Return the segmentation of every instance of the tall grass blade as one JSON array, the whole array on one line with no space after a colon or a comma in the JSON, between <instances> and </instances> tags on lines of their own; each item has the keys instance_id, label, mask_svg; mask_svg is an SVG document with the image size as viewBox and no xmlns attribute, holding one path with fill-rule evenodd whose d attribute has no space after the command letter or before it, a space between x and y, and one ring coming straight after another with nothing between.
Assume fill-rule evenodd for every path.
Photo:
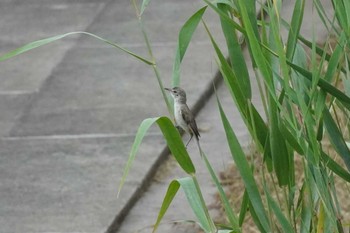
<instances>
[{"instance_id":1,"label":"tall grass blade","mask_svg":"<svg viewBox=\"0 0 350 233\"><path fill-rule=\"evenodd\" d=\"M206 207L202 205L201 199L196 187L195 183L191 177L187 177L174 180L169 184L168 190L163 200L163 202L159 212L157 220L154 226L153 232L155 232L159 225L163 217L169 206L173 200L180 186L185 193L187 200L190 205L192 210L196 216L202 229L206 232L213 232L210 225L205 212Z\"/></svg>"},{"instance_id":2,"label":"tall grass blade","mask_svg":"<svg viewBox=\"0 0 350 233\"><path fill-rule=\"evenodd\" d=\"M350 98L338 89L323 79L319 79L317 85L325 91L331 95L335 97L343 103L346 108L350 110ZM294 70L302 75L302 76L311 81L313 80L313 76L312 73L292 63L287 61L287 62Z\"/></svg>"},{"instance_id":3,"label":"tall grass blade","mask_svg":"<svg viewBox=\"0 0 350 233\"><path fill-rule=\"evenodd\" d=\"M290 232L290 233L294 232L294 230L291 224L288 220L284 215L282 210L281 209L275 201L271 195L270 192L264 184L264 192L266 195L268 204L274 213L281 226L283 230L283 232Z\"/></svg>"},{"instance_id":4,"label":"tall grass blade","mask_svg":"<svg viewBox=\"0 0 350 233\"><path fill-rule=\"evenodd\" d=\"M246 63L241 48L241 46L238 40L235 28L222 17L220 17L221 24L222 30L225 36L228 49L229 52L229 56L233 72L237 75L238 73L240 78L237 80L240 88L245 97L246 98L251 99L251 88L250 79ZM223 12L229 15L230 9L226 4L218 4L218 8Z\"/></svg>"},{"instance_id":5,"label":"tall grass blade","mask_svg":"<svg viewBox=\"0 0 350 233\"><path fill-rule=\"evenodd\" d=\"M304 153L303 149L299 143L297 137L297 135L292 134L282 122L279 126L279 128L281 131L281 132L289 145L299 154L302 155L304 155Z\"/></svg>"},{"instance_id":6,"label":"tall grass blade","mask_svg":"<svg viewBox=\"0 0 350 233\"><path fill-rule=\"evenodd\" d=\"M264 121L256 109L244 95L240 87L238 79L228 63L220 49L214 39L205 23L203 23L211 41L219 60L219 68L222 75L227 88L228 88L232 97L240 111L242 118L253 136L254 140L256 137L259 141L259 144L263 145L265 144L268 133L266 125Z\"/></svg>"},{"instance_id":7,"label":"tall grass blade","mask_svg":"<svg viewBox=\"0 0 350 233\"><path fill-rule=\"evenodd\" d=\"M254 179L254 177L249 165L246 157L230 124L223 110L219 100L217 100L219 108L221 118L225 131L231 154L234 160L241 175L246 188L249 199L258 219L259 222L262 226L265 232L271 232L267 215L264 208L260 194L258 190L257 185Z\"/></svg>"},{"instance_id":8,"label":"tall grass blade","mask_svg":"<svg viewBox=\"0 0 350 233\"><path fill-rule=\"evenodd\" d=\"M134 53L122 47L115 43L100 37L94 34L88 32L78 31L76 32L71 32L39 40L29 43L23 46L13 50L1 56L0 57L0 61L3 61L23 53L39 47L53 42L61 39L68 36L78 34L82 34L90 36L101 41L125 52L130 55L147 64L148 65L154 65L154 63L153 62Z\"/></svg>"},{"instance_id":9,"label":"tall grass blade","mask_svg":"<svg viewBox=\"0 0 350 233\"><path fill-rule=\"evenodd\" d=\"M271 86L272 84L272 78L270 69L269 69L265 58L263 54L264 54L260 46L260 43L259 38L256 32L256 23L254 26L254 22L256 21L255 15L254 14L254 19L251 18L249 12L248 14L247 5L246 7L247 3L245 0L238 0L241 15L246 31L246 35L248 39L251 55L253 61L253 65L255 64L259 69L266 82L270 89L274 90L273 86Z\"/></svg>"},{"instance_id":10,"label":"tall grass blade","mask_svg":"<svg viewBox=\"0 0 350 233\"><path fill-rule=\"evenodd\" d=\"M341 132L340 131L337 126L328 110L325 108L323 112L324 125L329 135L329 139L334 147L334 148L341 157L343 160L349 172L350 170L350 151L346 144Z\"/></svg>"},{"instance_id":11,"label":"tall grass blade","mask_svg":"<svg viewBox=\"0 0 350 233\"><path fill-rule=\"evenodd\" d=\"M246 23L246 21L249 17L249 22L251 23L249 27L245 27L247 31L248 30L252 30L248 33L252 32L255 36L260 42L260 37L257 19L256 14L256 0L246 0L242 1L240 0L236 0L236 5L237 3L238 10L245 19L243 19ZM245 16L242 15L244 14Z\"/></svg>"},{"instance_id":12,"label":"tall grass blade","mask_svg":"<svg viewBox=\"0 0 350 233\"><path fill-rule=\"evenodd\" d=\"M328 155L324 152L322 150L321 157L325 165L332 171L341 178L350 183L350 173L347 171L335 161Z\"/></svg>"},{"instance_id":13,"label":"tall grass blade","mask_svg":"<svg viewBox=\"0 0 350 233\"><path fill-rule=\"evenodd\" d=\"M341 0L332 0L333 6L335 12L336 18L341 29L342 28L344 30L348 37L350 36L349 31L348 23L347 18L347 10L345 5L344 4L345 1Z\"/></svg>"},{"instance_id":14,"label":"tall grass blade","mask_svg":"<svg viewBox=\"0 0 350 233\"><path fill-rule=\"evenodd\" d=\"M335 48L332 53L330 58L328 62L327 69L324 79L329 82L333 81L332 80L335 76L336 71L338 71L338 68L341 68L341 59L343 58L346 41L345 33L343 32L342 32L339 38L339 40Z\"/></svg>"},{"instance_id":15,"label":"tall grass blade","mask_svg":"<svg viewBox=\"0 0 350 233\"><path fill-rule=\"evenodd\" d=\"M249 199L246 189L244 191L243 198L240 210L239 219L239 226L242 226L243 223L247 212L249 207Z\"/></svg>"},{"instance_id":16,"label":"tall grass blade","mask_svg":"<svg viewBox=\"0 0 350 233\"><path fill-rule=\"evenodd\" d=\"M181 63L189 44L194 33L207 7L206 5L205 7L203 7L190 17L182 27L179 33L178 41L178 45L176 51L175 59L173 67L172 78L172 86L179 86L180 84L180 67Z\"/></svg>"},{"instance_id":17,"label":"tall grass blade","mask_svg":"<svg viewBox=\"0 0 350 233\"><path fill-rule=\"evenodd\" d=\"M295 3L292 17L288 35L286 51L286 56L288 60L292 60L294 55L294 53L297 43L298 37L302 22L303 18L305 2L305 0L296 0Z\"/></svg>"},{"instance_id":18,"label":"tall grass blade","mask_svg":"<svg viewBox=\"0 0 350 233\"><path fill-rule=\"evenodd\" d=\"M144 120L141 124L138 130L133 144L129 156L127 163L124 169L123 175L119 187L118 192L118 196L125 182L127 176L134 160L141 143L143 139L151 125L157 123L162 132L164 137L171 152L181 167L186 173L191 174L195 174L195 168L182 141L181 137L178 131L174 126L170 119L166 117L158 117L154 118L149 118Z\"/></svg>"},{"instance_id":19,"label":"tall grass blade","mask_svg":"<svg viewBox=\"0 0 350 233\"><path fill-rule=\"evenodd\" d=\"M155 224L154 225L152 233L156 232L157 228L158 228L160 223L166 212L173 200L177 192L180 187L180 183L176 180L173 180L169 185L161 207L159 211L157 219Z\"/></svg>"},{"instance_id":20,"label":"tall grass blade","mask_svg":"<svg viewBox=\"0 0 350 233\"><path fill-rule=\"evenodd\" d=\"M184 178L176 179L171 182L168 188L168 190L161 206L157 220L153 230L154 233L158 227L160 222L172 201L178 190L180 186L185 193L187 200L190 205L192 210L196 216L202 229L206 232L215 233L211 227L210 220L208 220L205 211L206 207L202 205L200 194L198 192L194 181L192 177L186 177Z\"/></svg>"},{"instance_id":21,"label":"tall grass blade","mask_svg":"<svg viewBox=\"0 0 350 233\"><path fill-rule=\"evenodd\" d=\"M242 27L237 23L230 18L226 13L221 10L208 0L202 0L206 3L216 12L226 21L237 30L244 34L245 34L245 29ZM223 3L225 2L221 2L219 3Z\"/></svg>"},{"instance_id":22,"label":"tall grass blade","mask_svg":"<svg viewBox=\"0 0 350 233\"><path fill-rule=\"evenodd\" d=\"M273 163L273 167L275 171L278 180L279 186L288 185L290 180L290 170L289 157L290 155L287 150L285 137L282 134L279 128L280 120L278 116L278 112L276 104L272 103L270 105L270 139L271 151Z\"/></svg>"},{"instance_id":23,"label":"tall grass blade","mask_svg":"<svg viewBox=\"0 0 350 233\"><path fill-rule=\"evenodd\" d=\"M227 197L224 190L223 190L222 186L217 177L212 167L211 166L205 153L201 153L202 157L204 160L208 170L219 192L220 197L227 216L232 228L235 232L241 232L240 228L239 227L237 216L234 213L233 207L231 206Z\"/></svg>"}]
</instances>

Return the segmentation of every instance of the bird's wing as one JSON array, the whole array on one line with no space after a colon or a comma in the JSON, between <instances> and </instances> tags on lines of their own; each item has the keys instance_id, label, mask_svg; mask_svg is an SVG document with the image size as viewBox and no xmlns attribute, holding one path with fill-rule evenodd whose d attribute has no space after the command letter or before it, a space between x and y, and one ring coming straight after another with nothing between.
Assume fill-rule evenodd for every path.
<instances>
[{"instance_id":1,"label":"bird's wing","mask_svg":"<svg viewBox=\"0 0 350 233\"><path fill-rule=\"evenodd\" d=\"M200 136L197 125L192 113L186 105L184 110L182 109L180 110L181 112L182 117L188 126L189 128L196 137L198 139Z\"/></svg>"}]
</instances>

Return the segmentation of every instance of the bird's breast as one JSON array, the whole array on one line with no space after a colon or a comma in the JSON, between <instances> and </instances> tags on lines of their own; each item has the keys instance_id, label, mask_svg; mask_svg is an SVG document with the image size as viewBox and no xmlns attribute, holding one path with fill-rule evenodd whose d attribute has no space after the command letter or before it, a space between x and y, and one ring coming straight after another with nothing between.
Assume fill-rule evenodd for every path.
<instances>
[{"instance_id":1,"label":"bird's breast","mask_svg":"<svg viewBox=\"0 0 350 233\"><path fill-rule=\"evenodd\" d=\"M184 120L182 116L182 112L181 105L175 103L174 108L174 115L176 122L176 124L182 128L183 128L186 132L188 127L187 124Z\"/></svg>"}]
</instances>

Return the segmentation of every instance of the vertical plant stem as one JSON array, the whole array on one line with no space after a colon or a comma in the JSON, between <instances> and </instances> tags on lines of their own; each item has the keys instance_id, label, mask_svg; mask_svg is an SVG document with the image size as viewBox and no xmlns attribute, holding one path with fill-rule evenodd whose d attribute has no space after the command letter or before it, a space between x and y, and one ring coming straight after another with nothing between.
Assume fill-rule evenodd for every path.
<instances>
[{"instance_id":1,"label":"vertical plant stem","mask_svg":"<svg viewBox=\"0 0 350 233\"><path fill-rule=\"evenodd\" d=\"M275 224L273 222L273 217L272 212L268 204L268 209L267 207L269 218L268 216L269 223L272 229L272 232L274 232ZM267 186L266 180L267 181L265 170L265 169L263 166L261 169L262 176L261 181L263 186ZM267 196L266 192L264 195L265 195L266 199L266 203L268 203Z\"/></svg>"},{"instance_id":2,"label":"vertical plant stem","mask_svg":"<svg viewBox=\"0 0 350 233\"><path fill-rule=\"evenodd\" d=\"M289 199L288 194L286 188L287 190L287 187L283 187L283 194L285 202L286 208L286 213L288 217L290 223L293 223L293 220L291 214L289 210Z\"/></svg>"},{"instance_id":3,"label":"vertical plant stem","mask_svg":"<svg viewBox=\"0 0 350 233\"><path fill-rule=\"evenodd\" d=\"M159 69L158 71L156 60L153 54L151 45L148 38L143 22L142 18L139 12L140 12L135 1L136 0L132 0L132 3L135 9L136 14L138 19L139 25L143 35L145 43L146 43L147 49L152 61L153 61L152 67L155 73L158 83L159 86L161 90L162 95L167 107L169 113L172 119L173 118L174 118L173 108L165 92L164 87L162 80L160 76Z\"/></svg>"},{"instance_id":4,"label":"vertical plant stem","mask_svg":"<svg viewBox=\"0 0 350 233\"><path fill-rule=\"evenodd\" d=\"M218 189L220 197L228 219L232 226L235 231L235 232L240 233L241 231L238 221L234 213L234 207L230 205L229 201L222 186L221 185L212 167L211 166L209 161L206 155L202 150L199 143L198 144L200 154L205 163L206 166L214 182Z\"/></svg>"}]
</instances>

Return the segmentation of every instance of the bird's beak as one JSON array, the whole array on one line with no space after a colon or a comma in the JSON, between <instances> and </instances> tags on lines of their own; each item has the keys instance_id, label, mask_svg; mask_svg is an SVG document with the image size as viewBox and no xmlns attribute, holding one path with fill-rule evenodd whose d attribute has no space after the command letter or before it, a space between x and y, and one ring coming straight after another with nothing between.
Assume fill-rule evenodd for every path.
<instances>
[{"instance_id":1,"label":"bird's beak","mask_svg":"<svg viewBox=\"0 0 350 233\"><path fill-rule=\"evenodd\" d=\"M166 90L170 92L171 92L171 89L169 88L163 88Z\"/></svg>"}]
</instances>

